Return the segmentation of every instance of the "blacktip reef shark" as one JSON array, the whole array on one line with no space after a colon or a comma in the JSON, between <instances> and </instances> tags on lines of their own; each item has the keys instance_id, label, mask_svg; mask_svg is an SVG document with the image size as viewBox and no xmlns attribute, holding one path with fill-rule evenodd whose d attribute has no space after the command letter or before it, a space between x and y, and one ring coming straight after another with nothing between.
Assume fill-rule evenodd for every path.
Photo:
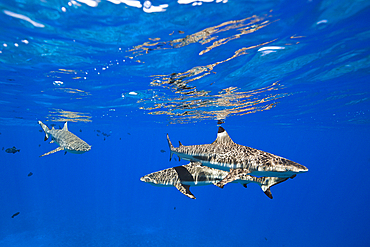
<instances>
[{"instance_id":1,"label":"blacktip reef shark","mask_svg":"<svg viewBox=\"0 0 370 247\"><path fill-rule=\"evenodd\" d=\"M151 173L140 178L141 181L157 186L174 186L182 193L192 199L196 199L194 195L190 191L190 186L197 186L215 184L227 176L228 172L222 170L216 169L201 165L202 164L198 162L186 164L188 165L179 166ZM232 182L241 183L245 187L250 183L255 183L259 185L264 193L271 199L273 198L269 188L288 179L288 177L281 178L279 177L254 177L249 175L243 174L238 179Z\"/></svg>"},{"instance_id":2,"label":"blacktip reef shark","mask_svg":"<svg viewBox=\"0 0 370 247\"><path fill-rule=\"evenodd\" d=\"M44 156L63 150L73 153L80 154L88 151L91 150L91 146L72 133L68 131L67 122L64 125L63 129L55 129L53 126L51 130L44 124L40 121L38 121L45 133L45 142L50 136L52 140L50 143L56 143L60 146L59 147L55 149L40 156L40 157Z\"/></svg>"},{"instance_id":3,"label":"blacktip reef shark","mask_svg":"<svg viewBox=\"0 0 370 247\"><path fill-rule=\"evenodd\" d=\"M216 140L210 144L184 146L179 141L179 147L175 148L172 144L167 133L167 138L171 153L170 159L174 153L181 159L196 162L200 162L204 165L213 168L229 171L228 175L215 185L221 188L228 183L239 179L245 175L272 177L291 177L297 174L309 171L306 167L297 163L276 155L249 147L237 144L231 139L225 129L219 126L219 128Z\"/></svg>"}]
</instances>

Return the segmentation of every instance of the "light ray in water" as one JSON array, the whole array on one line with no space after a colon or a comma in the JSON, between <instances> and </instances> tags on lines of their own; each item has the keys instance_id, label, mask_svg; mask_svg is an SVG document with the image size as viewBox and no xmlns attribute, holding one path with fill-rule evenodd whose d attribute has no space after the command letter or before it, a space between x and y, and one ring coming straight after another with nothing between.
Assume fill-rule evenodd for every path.
<instances>
[{"instance_id":1,"label":"light ray in water","mask_svg":"<svg viewBox=\"0 0 370 247\"><path fill-rule=\"evenodd\" d=\"M45 27L45 25L34 21L30 18L26 16L16 13L6 10L4 10L3 13L9 16L23 20L28 22L34 26L36 27L43 28Z\"/></svg>"},{"instance_id":2,"label":"light ray in water","mask_svg":"<svg viewBox=\"0 0 370 247\"><path fill-rule=\"evenodd\" d=\"M174 39L169 41L160 41L160 38L149 38L149 41L145 42L142 44L135 46L127 51L130 52L135 56L126 56L131 59L135 57L147 54L151 51L158 50L180 48L192 44L197 43L204 45L208 43L213 42L210 46L200 52L199 55L202 55L208 52L217 47L224 45L230 41L239 38L243 35L250 34L255 32L267 26L274 21L266 20L265 19L271 16L264 16L262 17L254 15L240 20L234 20L225 22L218 25L206 28L198 32L188 35L183 38ZM227 32L232 30L236 30L239 32L228 37L221 38L215 34L220 35ZM179 31L180 34L184 32ZM171 35L175 32L173 32L169 35Z\"/></svg>"},{"instance_id":3,"label":"light ray in water","mask_svg":"<svg viewBox=\"0 0 370 247\"><path fill-rule=\"evenodd\" d=\"M64 122L68 121L73 122L92 122L91 118L92 118L90 114L88 113L77 112L67 111L60 109L56 109L49 111L47 118L49 121L58 122Z\"/></svg>"},{"instance_id":4,"label":"light ray in water","mask_svg":"<svg viewBox=\"0 0 370 247\"><path fill-rule=\"evenodd\" d=\"M282 86L276 82L269 86L260 89L242 92L236 87L231 87L221 90L218 94L210 95L209 92L200 92L178 97L170 97L155 95L152 97L156 98L157 102L153 107L142 107L141 109L147 110L152 115L166 115L171 116L170 123L179 123L194 122L208 119L223 120L232 115L239 115L239 116L271 109L279 102L275 101L289 95L285 93L273 93L278 90L282 87ZM145 100L142 100L137 103L145 103Z\"/></svg>"}]
</instances>

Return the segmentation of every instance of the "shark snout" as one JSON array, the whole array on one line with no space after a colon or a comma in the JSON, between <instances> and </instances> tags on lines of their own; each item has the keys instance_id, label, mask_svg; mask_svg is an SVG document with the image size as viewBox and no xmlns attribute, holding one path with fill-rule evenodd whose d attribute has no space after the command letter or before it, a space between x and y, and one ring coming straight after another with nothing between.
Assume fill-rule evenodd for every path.
<instances>
[{"instance_id":1,"label":"shark snout","mask_svg":"<svg viewBox=\"0 0 370 247\"><path fill-rule=\"evenodd\" d=\"M303 173L308 171L308 168L300 164L298 164L297 171L299 173Z\"/></svg>"},{"instance_id":2,"label":"shark snout","mask_svg":"<svg viewBox=\"0 0 370 247\"><path fill-rule=\"evenodd\" d=\"M151 178L147 176L144 176L140 178L140 182L141 181L148 183L152 183L153 182Z\"/></svg>"}]
</instances>

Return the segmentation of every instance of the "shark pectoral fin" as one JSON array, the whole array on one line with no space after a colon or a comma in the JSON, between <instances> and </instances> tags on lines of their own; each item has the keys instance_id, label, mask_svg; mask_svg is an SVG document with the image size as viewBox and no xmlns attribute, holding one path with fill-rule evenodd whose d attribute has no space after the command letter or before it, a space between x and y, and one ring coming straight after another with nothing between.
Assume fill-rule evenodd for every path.
<instances>
[{"instance_id":1,"label":"shark pectoral fin","mask_svg":"<svg viewBox=\"0 0 370 247\"><path fill-rule=\"evenodd\" d=\"M271 199L273 199L272 193L271 192L269 187L268 189L263 192Z\"/></svg>"},{"instance_id":2,"label":"shark pectoral fin","mask_svg":"<svg viewBox=\"0 0 370 247\"><path fill-rule=\"evenodd\" d=\"M273 198L272 194L270 190L270 186L268 185L261 185L261 188L262 190L265 194L267 196L271 199L273 199Z\"/></svg>"},{"instance_id":3,"label":"shark pectoral fin","mask_svg":"<svg viewBox=\"0 0 370 247\"><path fill-rule=\"evenodd\" d=\"M190 185L186 185L179 183L174 185L176 186L175 187L182 193L192 199L196 199L196 198L190 191Z\"/></svg>"},{"instance_id":4,"label":"shark pectoral fin","mask_svg":"<svg viewBox=\"0 0 370 247\"><path fill-rule=\"evenodd\" d=\"M65 150L61 147L59 147L55 149L40 156L41 157L52 154L53 153L63 150Z\"/></svg>"},{"instance_id":5,"label":"shark pectoral fin","mask_svg":"<svg viewBox=\"0 0 370 247\"><path fill-rule=\"evenodd\" d=\"M242 183L243 187L247 188L247 184L243 184Z\"/></svg>"},{"instance_id":6,"label":"shark pectoral fin","mask_svg":"<svg viewBox=\"0 0 370 247\"><path fill-rule=\"evenodd\" d=\"M272 194L270 190L271 187L283 182L289 179L289 177L284 178L275 177L271 178L268 178L269 181L272 181L265 184L260 184L261 188L266 195L271 199L273 198ZM296 175L291 176L293 177Z\"/></svg>"},{"instance_id":7,"label":"shark pectoral fin","mask_svg":"<svg viewBox=\"0 0 370 247\"><path fill-rule=\"evenodd\" d=\"M242 174L247 174L251 172L247 169L239 168L237 169L230 169L230 171L227 175L226 177L216 184L218 187L223 188L226 184L234 181L239 179Z\"/></svg>"}]
</instances>

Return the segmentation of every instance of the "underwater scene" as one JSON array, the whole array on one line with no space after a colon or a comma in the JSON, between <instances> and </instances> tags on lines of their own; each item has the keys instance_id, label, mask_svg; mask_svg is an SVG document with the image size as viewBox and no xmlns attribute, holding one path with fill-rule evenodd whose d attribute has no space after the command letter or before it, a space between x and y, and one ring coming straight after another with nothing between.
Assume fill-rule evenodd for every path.
<instances>
[{"instance_id":1,"label":"underwater scene","mask_svg":"<svg viewBox=\"0 0 370 247\"><path fill-rule=\"evenodd\" d=\"M370 242L370 175L370 1L319 0L69 0L0 0L0 247L74 246L113 246L246 246L257 247L368 246Z\"/></svg>"}]
</instances>

